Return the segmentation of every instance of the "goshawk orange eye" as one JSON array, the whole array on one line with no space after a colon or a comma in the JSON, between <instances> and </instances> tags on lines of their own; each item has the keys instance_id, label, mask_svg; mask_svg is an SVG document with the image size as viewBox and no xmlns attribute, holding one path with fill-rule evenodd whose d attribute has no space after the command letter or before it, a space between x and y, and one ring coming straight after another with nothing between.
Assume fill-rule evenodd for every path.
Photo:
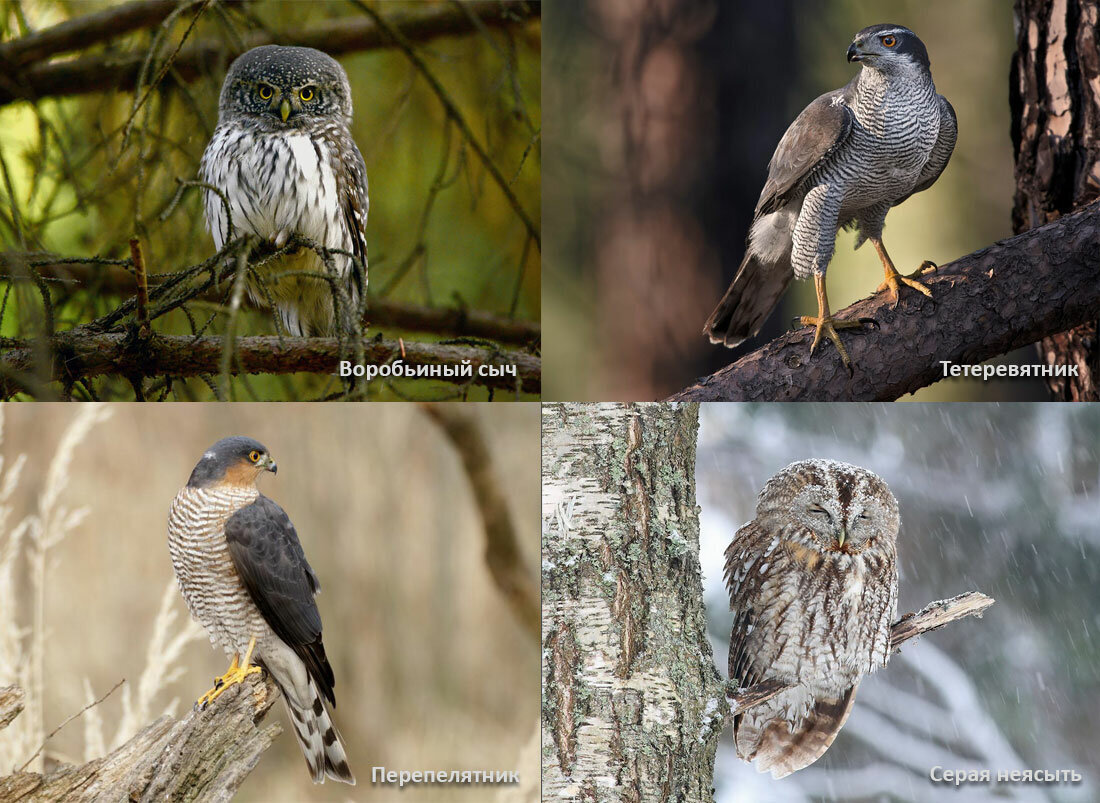
<instances>
[{"instance_id":1,"label":"goshawk orange eye","mask_svg":"<svg viewBox=\"0 0 1100 803\"><path fill-rule=\"evenodd\" d=\"M263 100L267 101L271 99L273 95L273 89L269 86L265 85L261 85L258 90L259 97Z\"/></svg>"},{"instance_id":2,"label":"goshawk orange eye","mask_svg":"<svg viewBox=\"0 0 1100 803\"><path fill-rule=\"evenodd\" d=\"M880 38L881 43L888 48L892 48L896 46L897 40L895 36L891 35L887 35Z\"/></svg>"},{"instance_id":3,"label":"goshawk orange eye","mask_svg":"<svg viewBox=\"0 0 1100 803\"><path fill-rule=\"evenodd\" d=\"M303 102L307 102L311 101L314 97L314 89L307 87L300 90L299 94L300 98Z\"/></svg>"},{"instance_id":4,"label":"goshawk orange eye","mask_svg":"<svg viewBox=\"0 0 1100 803\"><path fill-rule=\"evenodd\" d=\"M249 460L253 463L258 463L261 458L261 453L256 450L252 450L248 456Z\"/></svg>"}]
</instances>

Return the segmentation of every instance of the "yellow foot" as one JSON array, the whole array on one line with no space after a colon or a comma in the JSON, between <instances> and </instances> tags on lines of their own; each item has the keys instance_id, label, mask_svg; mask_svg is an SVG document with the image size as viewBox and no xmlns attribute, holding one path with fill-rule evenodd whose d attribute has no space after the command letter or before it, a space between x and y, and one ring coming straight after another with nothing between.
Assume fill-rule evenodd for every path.
<instances>
[{"instance_id":1,"label":"yellow foot","mask_svg":"<svg viewBox=\"0 0 1100 803\"><path fill-rule=\"evenodd\" d=\"M875 291L878 292L887 290L893 298L893 309L898 307L900 285L904 285L916 290L932 299L932 293L929 287L916 279L937 269L937 265L931 261L925 260L916 272L906 277L895 270L887 273L884 280Z\"/></svg>"},{"instance_id":2,"label":"yellow foot","mask_svg":"<svg viewBox=\"0 0 1100 803\"><path fill-rule=\"evenodd\" d=\"M815 326L815 335L810 350L811 357L818 346L823 334L834 343L845 366L850 374L853 370L849 356L838 334L837 329L859 329L866 324L877 328L877 322L870 318L861 318L854 320L837 320L828 315L819 317L801 316L795 319L795 324Z\"/></svg>"},{"instance_id":3,"label":"yellow foot","mask_svg":"<svg viewBox=\"0 0 1100 803\"><path fill-rule=\"evenodd\" d=\"M238 663L239 659L238 655L234 655L230 667L224 675L215 679L213 687L197 699L196 705L199 709L203 709L216 699L230 687L243 682L249 675L262 672L261 666L250 666L250 660L255 644L254 637L250 642L243 665Z\"/></svg>"}]
</instances>

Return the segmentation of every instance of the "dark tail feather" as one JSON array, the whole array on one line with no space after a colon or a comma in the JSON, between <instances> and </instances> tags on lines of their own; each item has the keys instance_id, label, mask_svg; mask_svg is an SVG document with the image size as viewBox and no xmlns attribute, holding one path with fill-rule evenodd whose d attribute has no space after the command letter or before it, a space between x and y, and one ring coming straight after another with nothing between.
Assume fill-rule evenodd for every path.
<instances>
[{"instance_id":1,"label":"dark tail feather","mask_svg":"<svg viewBox=\"0 0 1100 803\"><path fill-rule=\"evenodd\" d=\"M740 756L746 760L755 760L757 769L762 772L769 771L775 779L781 778L807 766L822 756L831 745L850 714L858 685L858 681L836 700L818 699L813 710L803 721L795 733L788 730L787 723L780 719L771 720L759 735L759 744L751 754Z\"/></svg>"},{"instance_id":2,"label":"dark tail feather","mask_svg":"<svg viewBox=\"0 0 1100 803\"><path fill-rule=\"evenodd\" d=\"M294 704L284 690L284 697L296 735L314 782L323 783L326 777L355 786L356 780L348 765L346 753L339 733L333 724L329 713L311 678L309 682L309 707L300 707Z\"/></svg>"},{"instance_id":3,"label":"dark tail feather","mask_svg":"<svg viewBox=\"0 0 1100 803\"><path fill-rule=\"evenodd\" d=\"M770 263L762 261L748 249L733 281L724 296L706 322L703 333L708 336L711 342L732 348L756 334L777 304L792 278L792 271L787 254L779 262Z\"/></svg>"}]
</instances>

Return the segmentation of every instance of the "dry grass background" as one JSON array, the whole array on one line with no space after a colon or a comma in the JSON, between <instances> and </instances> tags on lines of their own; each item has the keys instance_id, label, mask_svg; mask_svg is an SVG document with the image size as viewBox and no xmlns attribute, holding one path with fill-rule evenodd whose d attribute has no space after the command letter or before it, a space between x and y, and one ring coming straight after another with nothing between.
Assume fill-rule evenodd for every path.
<instances>
[{"instance_id":1,"label":"dry grass background","mask_svg":"<svg viewBox=\"0 0 1100 803\"><path fill-rule=\"evenodd\" d=\"M279 474L261 479L261 489L288 510L323 588L318 600L324 623L326 646L337 677L335 719L347 742L359 786L312 785L288 725L241 790L241 801L384 800L486 800L494 787L424 786L404 789L370 785L371 766L413 770L515 770L530 780L538 774L537 753L522 750L538 720L538 647L518 626L489 578L482 555L483 535L460 463L442 433L413 405L110 405L104 420L93 420L82 442L65 444L64 434L89 407L40 404L5 407L0 473L0 672L18 672L3 660L19 636L23 652L41 634L44 700L29 700L28 710L0 735L0 757L10 759L23 722L24 738L40 701L46 732L125 676L128 684L49 741L46 760L84 761L101 737L109 750L125 708L151 722L176 698L187 707L227 665L203 635L181 646L179 658L163 670L178 675L148 699L139 692L148 647L159 624L161 645L188 633L190 616L174 587L164 528L168 506L206 446L229 434L248 434L266 444L279 464ZM535 404L494 409L476 408L511 503L525 557L534 573L538 559L539 417ZM21 520L38 514L50 483L51 464L57 501L69 508L70 528L45 556L44 629L30 627L35 620L33 527L23 533L21 553L4 578L4 555ZM5 502L4 474L21 453L28 457ZM55 519L52 534L67 522Z\"/></svg>"}]
</instances>

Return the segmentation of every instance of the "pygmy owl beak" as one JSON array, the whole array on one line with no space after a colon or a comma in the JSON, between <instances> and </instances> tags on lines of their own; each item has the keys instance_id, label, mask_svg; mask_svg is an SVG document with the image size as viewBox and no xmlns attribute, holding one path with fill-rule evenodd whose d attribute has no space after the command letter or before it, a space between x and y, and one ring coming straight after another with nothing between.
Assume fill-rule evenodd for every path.
<instances>
[{"instance_id":1,"label":"pygmy owl beak","mask_svg":"<svg viewBox=\"0 0 1100 803\"><path fill-rule=\"evenodd\" d=\"M842 528L838 537L838 547L843 547L844 543L847 538L847 533L846 528Z\"/></svg>"},{"instance_id":2,"label":"pygmy owl beak","mask_svg":"<svg viewBox=\"0 0 1100 803\"><path fill-rule=\"evenodd\" d=\"M291 111L291 107L289 101L284 98L281 103L279 109L281 117L284 123L286 122L289 116Z\"/></svg>"}]
</instances>

